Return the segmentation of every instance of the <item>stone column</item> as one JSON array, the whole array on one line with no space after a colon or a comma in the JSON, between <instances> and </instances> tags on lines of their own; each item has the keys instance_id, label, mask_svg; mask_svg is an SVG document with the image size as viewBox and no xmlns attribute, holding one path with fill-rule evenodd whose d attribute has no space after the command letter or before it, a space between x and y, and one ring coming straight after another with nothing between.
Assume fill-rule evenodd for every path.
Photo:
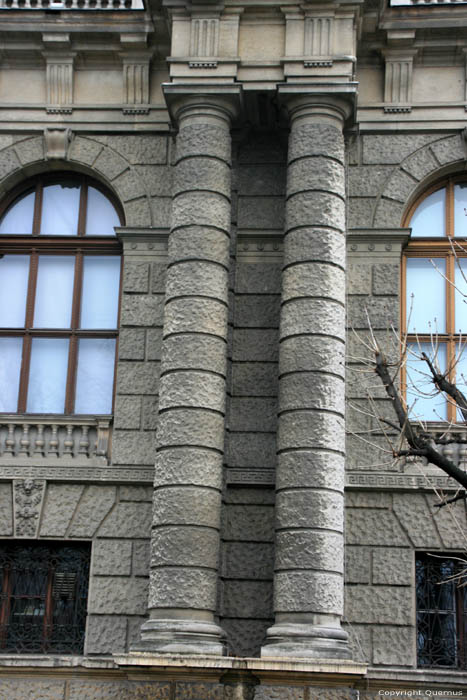
<instances>
[{"instance_id":1,"label":"stone column","mask_svg":"<svg viewBox=\"0 0 467 700\"><path fill-rule=\"evenodd\" d=\"M218 571L226 382L226 345L228 322L228 279L230 224L231 149L230 122L234 113L230 97L186 96L173 98L172 113L178 124L172 221L169 243L164 320L154 492L154 508L151 550L149 606L150 619L142 625L142 641L136 648L162 653L223 654L223 631L215 622Z\"/></svg>"},{"instance_id":2,"label":"stone column","mask_svg":"<svg viewBox=\"0 0 467 700\"><path fill-rule=\"evenodd\" d=\"M276 488L276 544L274 586L275 623L268 631L262 655L331 658L348 658L347 635L340 626L343 608L343 511L345 430L344 425L345 272L345 181L343 124L349 110L347 102L337 97L317 94L287 98L291 130L289 139L285 237L281 316L280 320L278 462Z\"/></svg>"}]
</instances>

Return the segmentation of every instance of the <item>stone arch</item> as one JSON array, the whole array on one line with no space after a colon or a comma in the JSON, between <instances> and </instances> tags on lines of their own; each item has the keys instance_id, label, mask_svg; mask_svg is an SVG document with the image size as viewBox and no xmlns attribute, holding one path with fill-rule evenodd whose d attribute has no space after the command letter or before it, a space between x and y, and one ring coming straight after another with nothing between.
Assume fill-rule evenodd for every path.
<instances>
[{"instance_id":1,"label":"stone arch","mask_svg":"<svg viewBox=\"0 0 467 700\"><path fill-rule=\"evenodd\" d=\"M377 227L396 227L401 225L402 218L408 207L421 192L432 182L446 174L466 165L467 155L465 143L462 132L432 142L415 151L405 158L387 179L377 200L373 215L372 226Z\"/></svg>"}]
</instances>

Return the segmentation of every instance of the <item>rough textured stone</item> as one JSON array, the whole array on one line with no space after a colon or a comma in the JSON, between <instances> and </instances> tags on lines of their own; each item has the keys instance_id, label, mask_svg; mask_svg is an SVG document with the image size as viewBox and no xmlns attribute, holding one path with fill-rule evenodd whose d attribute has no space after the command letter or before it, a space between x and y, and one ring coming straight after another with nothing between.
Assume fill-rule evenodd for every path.
<instances>
[{"instance_id":1,"label":"rough textured stone","mask_svg":"<svg viewBox=\"0 0 467 700\"><path fill-rule=\"evenodd\" d=\"M90 139L76 136L71 143L68 155L69 159L90 165L92 165L102 150L103 146Z\"/></svg>"},{"instance_id":2,"label":"rough textured stone","mask_svg":"<svg viewBox=\"0 0 467 700\"><path fill-rule=\"evenodd\" d=\"M190 156L204 156L208 154L213 157L229 162L231 149L226 127L214 124L206 123L192 123L183 125L177 137L177 160Z\"/></svg>"},{"instance_id":3,"label":"rough textured stone","mask_svg":"<svg viewBox=\"0 0 467 700\"><path fill-rule=\"evenodd\" d=\"M129 362L119 362L117 372L117 394L157 394L159 378L159 367L158 363Z\"/></svg>"},{"instance_id":4,"label":"rough textured stone","mask_svg":"<svg viewBox=\"0 0 467 700\"><path fill-rule=\"evenodd\" d=\"M43 680L41 679L31 680L23 678L15 679L2 678L0 681L0 697L10 700L64 700L65 696L65 680Z\"/></svg>"},{"instance_id":5,"label":"rough textured stone","mask_svg":"<svg viewBox=\"0 0 467 700\"><path fill-rule=\"evenodd\" d=\"M375 204L375 199L371 198L355 197L350 197L348 200L348 225L350 229L355 228L364 228L371 227L372 224L373 212Z\"/></svg>"},{"instance_id":6,"label":"rough textured stone","mask_svg":"<svg viewBox=\"0 0 467 700\"><path fill-rule=\"evenodd\" d=\"M408 587L384 586L366 586L354 585L346 587L346 618L352 622L375 624L404 625L410 625L413 618L413 610L414 602L412 589Z\"/></svg>"},{"instance_id":7,"label":"rough textured stone","mask_svg":"<svg viewBox=\"0 0 467 700\"><path fill-rule=\"evenodd\" d=\"M277 424L277 400L268 398L249 398L245 397L239 398L233 397L230 402L229 423L229 428L233 431L243 431L274 432Z\"/></svg>"},{"instance_id":8,"label":"rough textured stone","mask_svg":"<svg viewBox=\"0 0 467 700\"><path fill-rule=\"evenodd\" d=\"M185 567L170 567L159 569L152 569L150 580L149 606L157 608L183 608L214 611L217 585L217 571L205 569L192 569ZM135 579L141 581L146 579Z\"/></svg>"},{"instance_id":9,"label":"rough textured stone","mask_svg":"<svg viewBox=\"0 0 467 700\"><path fill-rule=\"evenodd\" d=\"M404 203L406 202L418 184L418 180L400 169L397 169L385 186L383 192L385 197Z\"/></svg>"},{"instance_id":10,"label":"rough textured stone","mask_svg":"<svg viewBox=\"0 0 467 700\"><path fill-rule=\"evenodd\" d=\"M88 486L82 497L68 532L68 536L73 537L83 537L88 538L93 536L100 524L104 519L114 504L116 495L116 488L111 486Z\"/></svg>"},{"instance_id":11,"label":"rough textured stone","mask_svg":"<svg viewBox=\"0 0 467 700\"><path fill-rule=\"evenodd\" d=\"M370 508L364 509L360 509L346 508L346 540L348 544L363 545L386 545L398 547L407 547L409 543L407 536L395 516L393 512Z\"/></svg>"},{"instance_id":12,"label":"rough textured stone","mask_svg":"<svg viewBox=\"0 0 467 700\"><path fill-rule=\"evenodd\" d=\"M376 665L413 666L416 661L414 658L414 651L416 647L415 636L415 627L409 627L383 626L378 625L372 629L373 651L373 663Z\"/></svg>"},{"instance_id":13,"label":"rough textured stone","mask_svg":"<svg viewBox=\"0 0 467 700\"><path fill-rule=\"evenodd\" d=\"M113 180L115 178L121 173L128 168L128 162L125 160L115 152L107 148L106 148L98 156L94 163L94 167L105 175L109 180Z\"/></svg>"},{"instance_id":14,"label":"rough textured stone","mask_svg":"<svg viewBox=\"0 0 467 700\"><path fill-rule=\"evenodd\" d=\"M343 459L342 455L333 454L326 450L321 452L317 450L309 451L293 451L279 455L282 467L276 478L276 486L277 490L288 488L310 488L314 489L321 488L333 491L342 492L344 487Z\"/></svg>"},{"instance_id":15,"label":"rough textured stone","mask_svg":"<svg viewBox=\"0 0 467 700\"><path fill-rule=\"evenodd\" d=\"M335 574L327 572L308 570L293 572L280 572L275 574L274 591L275 609L279 611L296 612L307 612L342 615L343 611L343 577L339 574Z\"/></svg>"},{"instance_id":16,"label":"rough textured stone","mask_svg":"<svg viewBox=\"0 0 467 700\"><path fill-rule=\"evenodd\" d=\"M336 373L337 367L341 373L344 370L345 352L344 340L334 337L304 336L285 338L281 344L281 372L287 371L291 372L312 371L316 371Z\"/></svg>"},{"instance_id":17,"label":"rough textured stone","mask_svg":"<svg viewBox=\"0 0 467 700\"><path fill-rule=\"evenodd\" d=\"M117 396L116 399L114 413L115 413L114 424L115 428L120 429L139 429L141 424L141 397L123 396Z\"/></svg>"},{"instance_id":18,"label":"rough textured stone","mask_svg":"<svg viewBox=\"0 0 467 700\"><path fill-rule=\"evenodd\" d=\"M166 264L160 263L151 263L151 292L164 294L166 290L166 272L167 268Z\"/></svg>"},{"instance_id":19,"label":"rough textured stone","mask_svg":"<svg viewBox=\"0 0 467 700\"><path fill-rule=\"evenodd\" d=\"M238 204L238 226L242 228L251 229L282 229L284 224L284 202L282 197L248 197L240 196Z\"/></svg>"},{"instance_id":20,"label":"rough textured stone","mask_svg":"<svg viewBox=\"0 0 467 700\"><path fill-rule=\"evenodd\" d=\"M229 647L229 654L233 654L237 656L248 657L259 656L261 647L265 641L267 628L272 624L272 621L266 620L253 620L225 618L221 620L221 624L227 635Z\"/></svg>"},{"instance_id":21,"label":"rough textured stone","mask_svg":"<svg viewBox=\"0 0 467 700\"><path fill-rule=\"evenodd\" d=\"M340 532L304 530L276 531L276 543L275 570L318 569L325 571L343 572L343 539ZM323 517L323 527L327 523Z\"/></svg>"},{"instance_id":22,"label":"rough textured stone","mask_svg":"<svg viewBox=\"0 0 467 700\"><path fill-rule=\"evenodd\" d=\"M306 191L319 191L324 189L328 192L339 195L343 198L345 197L345 183L344 172L342 164L326 156L318 156L310 160L306 158L300 159L290 163L288 168L287 177L287 193L288 197L293 193Z\"/></svg>"},{"instance_id":23,"label":"rough textured stone","mask_svg":"<svg viewBox=\"0 0 467 700\"><path fill-rule=\"evenodd\" d=\"M466 542L467 524L465 503L461 501L440 509L436 508L435 504L439 503L439 497L429 494L427 498L433 517L435 525L440 535L443 545L445 549L454 549L465 550Z\"/></svg>"},{"instance_id":24,"label":"rough textured stone","mask_svg":"<svg viewBox=\"0 0 467 700\"><path fill-rule=\"evenodd\" d=\"M170 197L172 193L173 168L169 166L145 165L136 165L134 169L145 183L148 193L153 196L162 197Z\"/></svg>"},{"instance_id":25,"label":"rough textured stone","mask_svg":"<svg viewBox=\"0 0 467 700\"><path fill-rule=\"evenodd\" d=\"M321 374L317 372L300 372L287 374L280 379L280 411L284 411L300 409L323 409L340 414L344 413L345 388L343 377Z\"/></svg>"},{"instance_id":26,"label":"rough textured stone","mask_svg":"<svg viewBox=\"0 0 467 700\"><path fill-rule=\"evenodd\" d=\"M227 460L228 465L233 467L274 468L276 463L276 439L274 434L268 434L235 433L228 435L226 448Z\"/></svg>"},{"instance_id":27,"label":"rough textured stone","mask_svg":"<svg viewBox=\"0 0 467 700\"><path fill-rule=\"evenodd\" d=\"M152 534L151 541L152 554L151 559L151 566L182 566L186 565L211 568L217 570L218 564L218 544L219 536L217 530L205 528L196 528L188 526L167 526L155 529Z\"/></svg>"},{"instance_id":28,"label":"rough textured stone","mask_svg":"<svg viewBox=\"0 0 467 700\"><path fill-rule=\"evenodd\" d=\"M128 628L127 626L127 649L131 649L131 645L141 640L141 627L144 622L148 619L147 615L145 616L129 616L127 619Z\"/></svg>"},{"instance_id":29,"label":"rough textured stone","mask_svg":"<svg viewBox=\"0 0 467 700\"><path fill-rule=\"evenodd\" d=\"M204 409L193 408L185 409L177 407L160 414L157 435L159 445L163 447L174 446L198 446L216 450L222 453L224 440L224 416Z\"/></svg>"},{"instance_id":30,"label":"rough textured stone","mask_svg":"<svg viewBox=\"0 0 467 700\"><path fill-rule=\"evenodd\" d=\"M396 494L393 497L393 503L394 513L407 533L414 547L425 549L439 549L442 545L434 522L433 515L425 496L421 494L402 495Z\"/></svg>"},{"instance_id":31,"label":"rough textured stone","mask_svg":"<svg viewBox=\"0 0 467 700\"><path fill-rule=\"evenodd\" d=\"M390 548L378 548L373 550L372 559L372 580L373 584L399 585L411 585L415 576L413 568L413 564L414 558L412 549Z\"/></svg>"},{"instance_id":32,"label":"rough textured stone","mask_svg":"<svg viewBox=\"0 0 467 700\"><path fill-rule=\"evenodd\" d=\"M246 396L251 395L252 386L255 396L266 396L273 397L277 395L278 387L278 369L275 363L256 363L242 362L243 363L234 364L232 370L232 392L234 396Z\"/></svg>"},{"instance_id":33,"label":"rough textured stone","mask_svg":"<svg viewBox=\"0 0 467 700\"><path fill-rule=\"evenodd\" d=\"M69 685L69 693L66 700L83 700L84 697L87 700L128 700L128 684L123 680L116 681L82 680L72 680Z\"/></svg>"},{"instance_id":34,"label":"rough textured stone","mask_svg":"<svg viewBox=\"0 0 467 700\"><path fill-rule=\"evenodd\" d=\"M230 215L230 203L224 196L211 192L203 192L192 191L179 195L175 201L172 212L172 228L176 228L195 225L200 226L214 226L227 231L229 227Z\"/></svg>"},{"instance_id":35,"label":"rough textured stone","mask_svg":"<svg viewBox=\"0 0 467 700\"><path fill-rule=\"evenodd\" d=\"M348 265L347 284L347 293L354 295L367 295L371 293L371 279L372 267L368 264L361 264L351 263Z\"/></svg>"},{"instance_id":36,"label":"rough textured stone","mask_svg":"<svg viewBox=\"0 0 467 700\"><path fill-rule=\"evenodd\" d=\"M47 489L40 528L40 537L64 537L69 524L84 489L83 486L76 484L49 484Z\"/></svg>"},{"instance_id":37,"label":"rough textured stone","mask_svg":"<svg viewBox=\"0 0 467 700\"><path fill-rule=\"evenodd\" d=\"M126 261L124 266L123 279L123 292L132 292L147 293L149 289L149 263L145 262L130 262Z\"/></svg>"},{"instance_id":38,"label":"rough textured stone","mask_svg":"<svg viewBox=\"0 0 467 700\"><path fill-rule=\"evenodd\" d=\"M154 482L156 486L172 486L176 484L186 485L186 484L203 486L216 489L220 488L220 476L222 461L222 456L218 453L211 451L207 451L202 448L181 447L174 451L165 451L161 453L161 459L156 461Z\"/></svg>"},{"instance_id":39,"label":"rough textured stone","mask_svg":"<svg viewBox=\"0 0 467 700\"><path fill-rule=\"evenodd\" d=\"M127 226L152 226L152 221L151 212L149 203L147 197L141 197L143 198L133 200L126 202L124 207Z\"/></svg>"},{"instance_id":40,"label":"rough textured stone","mask_svg":"<svg viewBox=\"0 0 467 700\"><path fill-rule=\"evenodd\" d=\"M284 266L301 262L307 262L314 261L322 263L330 263L338 266L344 269L346 256L345 236L343 232L309 225L302 228L286 232L284 239Z\"/></svg>"},{"instance_id":41,"label":"rough textured stone","mask_svg":"<svg viewBox=\"0 0 467 700\"><path fill-rule=\"evenodd\" d=\"M161 135L133 135L126 134L122 135L110 135L100 136L95 139L106 144L119 153L132 164L162 164L166 163L167 157L167 143L168 137Z\"/></svg>"},{"instance_id":42,"label":"rough textured stone","mask_svg":"<svg viewBox=\"0 0 467 700\"><path fill-rule=\"evenodd\" d=\"M404 207L402 203L389 199L381 198L376 208L374 219L374 225L377 227L396 227L401 225L402 216L404 211Z\"/></svg>"},{"instance_id":43,"label":"rough textured stone","mask_svg":"<svg viewBox=\"0 0 467 700\"><path fill-rule=\"evenodd\" d=\"M162 335L162 328L157 328L153 329L147 329L147 359L153 361L161 359Z\"/></svg>"},{"instance_id":44,"label":"rough textured stone","mask_svg":"<svg viewBox=\"0 0 467 700\"><path fill-rule=\"evenodd\" d=\"M98 533L99 537L146 537L150 535L151 517L151 503L118 503L100 527Z\"/></svg>"},{"instance_id":45,"label":"rough textured stone","mask_svg":"<svg viewBox=\"0 0 467 700\"><path fill-rule=\"evenodd\" d=\"M372 266L372 292L376 295L399 295L399 264L393 264L381 263Z\"/></svg>"},{"instance_id":46,"label":"rough textured stone","mask_svg":"<svg viewBox=\"0 0 467 700\"><path fill-rule=\"evenodd\" d=\"M178 333L205 333L219 336L220 338L224 338L227 325L227 307L217 299L205 298L173 299L165 306L164 333L168 335Z\"/></svg>"},{"instance_id":47,"label":"rough textured stone","mask_svg":"<svg viewBox=\"0 0 467 700\"><path fill-rule=\"evenodd\" d=\"M252 328L246 329L239 329L235 328L233 331L232 360L247 361L267 361L276 362L278 354L278 330L274 329L256 329Z\"/></svg>"},{"instance_id":48,"label":"rough textured stone","mask_svg":"<svg viewBox=\"0 0 467 700\"><path fill-rule=\"evenodd\" d=\"M261 685L256 688L255 696L255 700L304 700L304 688L296 687Z\"/></svg>"},{"instance_id":49,"label":"rough textured stone","mask_svg":"<svg viewBox=\"0 0 467 700\"><path fill-rule=\"evenodd\" d=\"M121 328L119 336L118 354L120 360L143 360L145 356L145 344L146 340L145 331L140 329L129 329Z\"/></svg>"},{"instance_id":50,"label":"rough textured stone","mask_svg":"<svg viewBox=\"0 0 467 700\"><path fill-rule=\"evenodd\" d=\"M44 157L44 152L43 137L42 136L22 141L15 144L15 150L19 159L23 165L36 161L42 161Z\"/></svg>"},{"instance_id":51,"label":"rough textured stone","mask_svg":"<svg viewBox=\"0 0 467 700\"><path fill-rule=\"evenodd\" d=\"M402 165L403 169L411 175L417 180L423 180L426 176L437 168L437 164L435 159L429 149L423 148L404 160Z\"/></svg>"},{"instance_id":52,"label":"rough textured stone","mask_svg":"<svg viewBox=\"0 0 467 700\"><path fill-rule=\"evenodd\" d=\"M148 681L144 682L140 681L129 681L127 686L128 700L171 700L171 684L167 683Z\"/></svg>"},{"instance_id":53,"label":"rough textured stone","mask_svg":"<svg viewBox=\"0 0 467 700\"><path fill-rule=\"evenodd\" d=\"M392 493L371 492L346 491L345 496L345 502L347 507L362 508L374 508L391 509L392 505Z\"/></svg>"},{"instance_id":54,"label":"rough textured stone","mask_svg":"<svg viewBox=\"0 0 467 700\"><path fill-rule=\"evenodd\" d=\"M226 163L209 157L198 156L200 157L180 160L175 171L173 194L175 196L180 193L197 189L198 186L205 191L211 191L223 194L225 197L230 198L230 169Z\"/></svg>"},{"instance_id":55,"label":"rough textured stone","mask_svg":"<svg viewBox=\"0 0 467 700\"><path fill-rule=\"evenodd\" d=\"M311 261L311 262L294 265L285 269L282 274L282 301L284 302L293 299L307 297L330 298L339 300L341 303L345 303L345 277L344 270L332 264Z\"/></svg>"},{"instance_id":56,"label":"rough textured stone","mask_svg":"<svg viewBox=\"0 0 467 700\"><path fill-rule=\"evenodd\" d=\"M222 264L227 268L229 264L229 251L230 237L228 231L222 231L211 229L207 229L201 225L193 224L182 229L171 231L169 239L169 258L178 260L187 259L197 259L210 260Z\"/></svg>"},{"instance_id":57,"label":"rough textured stone","mask_svg":"<svg viewBox=\"0 0 467 700\"><path fill-rule=\"evenodd\" d=\"M215 491L189 486L173 487L155 491L154 496L154 526L171 524L180 525L196 525L202 527L219 528L219 514L218 516L220 494ZM193 508L193 502L197 505L196 509Z\"/></svg>"},{"instance_id":58,"label":"rough textured stone","mask_svg":"<svg viewBox=\"0 0 467 700\"><path fill-rule=\"evenodd\" d=\"M350 624L345 623L343 626L349 636L349 648L351 652L351 658L357 662L366 663L371 663L372 657L372 650L371 627L366 625Z\"/></svg>"},{"instance_id":59,"label":"rough textured stone","mask_svg":"<svg viewBox=\"0 0 467 700\"><path fill-rule=\"evenodd\" d=\"M11 536L13 533L13 513L12 490L11 484L3 483L0 486L0 536Z\"/></svg>"},{"instance_id":60,"label":"rough textured stone","mask_svg":"<svg viewBox=\"0 0 467 700\"><path fill-rule=\"evenodd\" d=\"M344 570L346 583L371 583L371 550L365 547L351 546L347 546L345 549L345 566Z\"/></svg>"},{"instance_id":61,"label":"rough textured stone","mask_svg":"<svg viewBox=\"0 0 467 700\"><path fill-rule=\"evenodd\" d=\"M152 502L153 490L151 486L121 486L119 490L119 495L120 501L143 502Z\"/></svg>"},{"instance_id":62,"label":"rough textured stone","mask_svg":"<svg viewBox=\"0 0 467 700\"><path fill-rule=\"evenodd\" d=\"M283 450L306 449L314 450L324 449L345 454L345 442L344 421L342 416L338 416L320 409L309 411L300 411L283 414L280 419L277 440L277 446L279 453Z\"/></svg>"},{"instance_id":63,"label":"rough textured stone","mask_svg":"<svg viewBox=\"0 0 467 700\"><path fill-rule=\"evenodd\" d=\"M268 505L274 505L275 501L275 491L271 488L265 489L262 487L253 488L237 487L228 486L224 492L223 496L225 503L233 504Z\"/></svg>"},{"instance_id":64,"label":"rough textured stone","mask_svg":"<svg viewBox=\"0 0 467 700\"><path fill-rule=\"evenodd\" d=\"M112 464L135 465L154 465L155 449L156 446L154 432L150 431L138 432L139 431L114 430L113 434L112 455Z\"/></svg>"},{"instance_id":65,"label":"rough textured stone","mask_svg":"<svg viewBox=\"0 0 467 700\"><path fill-rule=\"evenodd\" d=\"M192 370L187 370L182 372L169 373L161 376L159 391L160 396L159 407L161 411L172 406L183 407L204 408L224 413L225 409L225 379L214 374Z\"/></svg>"},{"instance_id":66,"label":"rough textured stone","mask_svg":"<svg viewBox=\"0 0 467 700\"><path fill-rule=\"evenodd\" d=\"M453 162L465 159L465 153L460 135L456 134L456 135L446 138L431 144L430 147L436 158L442 165Z\"/></svg>"},{"instance_id":67,"label":"rough textured stone","mask_svg":"<svg viewBox=\"0 0 467 700\"><path fill-rule=\"evenodd\" d=\"M222 300L226 300L228 291L228 278L227 271L222 267L209 261L182 261L173 264L170 268L167 275L166 298L168 300L174 297L191 295L210 296Z\"/></svg>"},{"instance_id":68,"label":"rough textured stone","mask_svg":"<svg viewBox=\"0 0 467 700\"><path fill-rule=\"evenodd\" d=\"M406 134L374 135L368 134L363 137L363 162L369 164L398 164L411 153L429 143L433 140L432 134L420 134L408 133Z\"/></svg>"},{"instance_id":69,"label":"rough textured stone","mask_svg":"<svg viewBox=\"0 0 467 700\"><path fill-rule=\"evenodd\" d=\"M226 617L243 618L251 619L254 618L265 618L267 619L272 617L272 595L273 591L271 582L261 581L231 581L225 580L223 588L223 613Z\"/></svg>"},{"instance_id":70,"label":"rough textured stone","mask_svg":"<svg viewBox=\"0 0 467 700\"><path fill-rule=\"evenodd\" d=\"M158 397L143 397L142 402L142 413L143 411L142 426L143 430L154 430L157 428L158 414Z\"/></svg>"},{"instance_id":71,"label":"rough textured stone","mask_svg":"<svg viewBox=\"0 0 467 700\"><path fill-rule=\"evenodd\" d=\"M258 294L279 294L281 287L281 265L274 263L237 263L235 270L235 288L237 293Z\"/></svg>"},{"instance_id":72,"label":"rough textured stone","mask_svg":"<svg viewBox=\"0 0 467 700\"><path fill-rule=\"evenodd\" d=\"M345 203L344 199L334 194L326 192L307 191L298 193L289 198L286 217L286 228L290 229L298 227L325 227L329 226L341 231L345 231Z\"/></svg>"},{"instance_id":73,"label":"rough textured stone","mask_svg":"<svg viewBox=\"0 0 467 700\"><path fill-rule=\"evenodd\" d=\"M92 575L115 576L129 576L131 573L131 555L132 547L131 542L124 540L97 540L93 546L93 560ZM120 535L120 531L115 531L115 535Z\"/></svg>"},{"instance_id":74,"label":"rough textured stone","mask_svg":"<svg viewBox=\"0 0 467 700\"><path fill-rule=\"evenodd\" d=\"M274 561L274 553L272 544L261 543L241 542L228 542L224 544L223 552L224 564L224 575L226 578L239 579L248 579L267 580L272 579L273 575Z\"/></svg>"},{"instance_id":75,"label":"rough textured stone","mask_svg":"<svg viewBox=\"0 0 467 700\"><path fill-rule=\"evenodd\" d=\"M102 614L117 614L121 615L130 614L144 614L147 609L147 602L148 582L146 578L139 578L95 577L93 580L89 596L88 609L89 613Z\"/></svg>"},{"instance_id":76,"label":"rough textured stone","mask_svg":"<svg viewBox=\"0 0 467 700\"><path fill-rule=\"evenodd\" d=\"M152 226L159 228L164 228L169 229L171 224L172 206L172 200L168 197L155 197L150 200L150 204L152 220Z\"/></svg>"},{"instance_id":77,"label":"rough textured stone","mask_svg":"<svg viewBox=\"0 0 467 700\"><path fill-rule=\"evenodd\" d=\"M344 164L344 147L341 130L338 127L325 124L313 123L306 123L305 119L302 124L295 123L292 134L289 138L288 163L292 162L298 158L310 156L324 156L332 158Z\"/></svg>"},{"instance_id":78,"label":"rough textured stone","mask_svg":"<svg viewBox=\"0 0 467 700\"><path fill-rule=\"evenodd\" d=\"M186 682L177 682L175 688L175 696L174 700L222 700L223 696L223 686L219 684L215 684L198 682L184 683Z\"/></svg>"},{"instance_id":79,"label":"rough textured stone","mask_svg":"<svg viewBox=\"0 0 467 700\"><path fill-rule=\"evenodd\" d=\"M129 169L124 172L114 179L113 185L116 189L119 196L124 202L144 196L146 193L145 183L140 178L136 171Z\"/></svg>"},{"instance_id":80,"label":"rough textured stone","mask_svg":"<svg viewBox=\"0 0 467 700\"><path fill-rule=\"evenodd\" d=\"M284 491L279 492L276 497L277 518L277 526L281 528L316 528L330 529L336 532L342 531L342 518L343 494L315 489L296 490Z\"/></svg>"},{"instance_id":81,"label":"rough textured stone","mask_svg":"<svg viewBox=\"0 0 467 700\"><path fill-rule=\"evenodd\" d=\"M285 193L286 181L286 167L279 165L272 167L265 165L251 165L247 167L243 166L239 166L236 174L238 179L238 191L240 195L281 195Z\"/></svg>"},{"instance_id":82,"label":"rough textured stone","mask_svg":"<svg viewBox=\"0 0 467 700\"><path fill-rule=\"evenodd\" d=\"M11 147L2 151L0 161L0 179L4 177L13 171L18 169L20 167L20 163L17 156L15 152Z\"/></svg>"},{"instance_id":83,"label":"rough textured stone","mask_svg":"<svg viewBox=\"0 0 467 700\"><path fill-rule=\"evenodd\" d=\"M280 331L281 340L297 334L314 334L322 336L327 335L334 338L339 332L338 328L342 334L344 327L344 305L339 301L332 299L327 299L311 298L309 299L295 299L288 304L288 312L283 314ZM359 302L360 298L353 298L351 302Z\"/></svg>"},{"instance_id":84,"label":"rough textured stone","mask_svg":"<svg viewBox=\"0 0 467 700\"><path fill-rule=\"evenodd\" d=\"M382 330L389 329L393 325L397 328L399 317L399 306L397 297L382 297L372 298L350 297L348 305L348 313L349 323L356 329L368 329L368 316L372 328Z\"/></svg>"},{"instance_id":85,"label":"rough textured stone","mask_svg":"<svg viewBox=\"0 0 467 700\"><path fill-rule=\"evenodd\" d=\"M126 645L127 618L119 615L89 615L87 619L86 640L86 654L107 654L125 652Z\"/></svg>"},{"instance_id":86,"label":"rough textured stone","mask_svg":"<svg viewBox=\"0 0 467 700\"><path fill-rule=\"evenodd\" d=\"M223 536L224 540L242 540L252 542L272 542L274 535L274 508L266 506L234 505L229 505L224 508L223 514L224 518L223 529Z\"/></svg>"},{"instance_id":87,"label":"rough textured stone","mask_svg":"<svg viewBox=\"0 0 467 700\"><path fill-rule=\"evenodd\" d=\"M350 167L348 170L348 194L352 197L374 197L378 195L383 187L383 186L393 169L391 166L362 166L358 167Z\"/></svg>"},{"instance_id":88,"label":"rough textured stone","mask_svg":"<svg viewBox=\"0 0 467 700\"><path fill-rule=\"evenodd\" d=\"M161 325L162 321L164 301L162 295L124 295L122 300L121 321L122 325L127 326L152 326Z\"/></svg>"},{"instance_id":89,"label":"rough textured stone","mask_svg":"<svg viewBox=\"0 0 467 700\"><path fill-rule=\"evenodd\" d=\"M149 540L133 541L133 550L132 573L136 576L149 576L150 543Z\"/></svg>"}]
</instances>

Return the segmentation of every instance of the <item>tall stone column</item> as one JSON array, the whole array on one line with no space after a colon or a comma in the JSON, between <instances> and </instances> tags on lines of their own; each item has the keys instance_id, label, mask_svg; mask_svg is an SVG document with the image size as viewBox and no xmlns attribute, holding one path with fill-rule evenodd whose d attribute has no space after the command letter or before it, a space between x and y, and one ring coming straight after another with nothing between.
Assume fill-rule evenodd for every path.
<instances>
[{"instance_id":1,"label":"tall stone column","mask_svg":"<svg viewBox=\"0 0 467 700\"><path fill-rule=\"evenodd\" d=\"M172 113L178 124L172 221L169 243L164 320L154 492L154 507L151 549L149 607L150 618L142 627L142 641L136 648L162 653L223 654L223 631L215 622L218 571L226 382L226 343L228 323L228 280L230 221L231 147L230 124L234 109L230 96L221 97L201 95L179 96L168 93L172 101Z\"/></svg>"},{"instance_id":2,"label":"tall stone column","mask_svg":"<svg viewBox=\"0 0 467 700\"><path fill-rule=\"evenodd\" d=\"M347 102L339 97L317 95L289 97L286 102L290 117L284 258L280 329L278 459L276 490L276 545L274 583L275 624L268 630L261 656L285 656L331 658L348 658L347 633L340 627L343 608L343 508L345 439L344 410L345 287L345 181L343 124L349 110Z\"/></svg>"}]
</instances>

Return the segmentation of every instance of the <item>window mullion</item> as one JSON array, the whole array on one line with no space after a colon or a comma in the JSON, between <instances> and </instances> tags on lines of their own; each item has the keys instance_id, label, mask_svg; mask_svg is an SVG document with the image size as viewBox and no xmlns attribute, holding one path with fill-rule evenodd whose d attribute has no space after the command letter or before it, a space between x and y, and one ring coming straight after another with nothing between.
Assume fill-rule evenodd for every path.
<instances>
[{"instance_id":1,"label":"window mullion","mask_svg":"<svg viewBox=\"0 0 467 700\"><path fill-rule=\"evenodd\" d=\"M73 294L71 321L71 331L69 349L68 367L66 393L65 414L72 414L74 410L76 383L78 340L76 333L79 327L80 321L82 283L83 271L83 256L81 251L78 251L75 258L75 270Z\"/></svg>"},{"instance_id":2,"label":"window mullion","mask_svg":"<svg viewBox=\"0 0 467 700\"><path fill-rule=\"evenodd\" d=\"M36 289L38 269L38 253L34 249L31 254L25 317L25 332L23 336L23 343L22 362L20 376L18 403L18 413L26 413L29 380L29 375L32 339L30 333L33 326Z\"/></svg>"}]
</instances>

